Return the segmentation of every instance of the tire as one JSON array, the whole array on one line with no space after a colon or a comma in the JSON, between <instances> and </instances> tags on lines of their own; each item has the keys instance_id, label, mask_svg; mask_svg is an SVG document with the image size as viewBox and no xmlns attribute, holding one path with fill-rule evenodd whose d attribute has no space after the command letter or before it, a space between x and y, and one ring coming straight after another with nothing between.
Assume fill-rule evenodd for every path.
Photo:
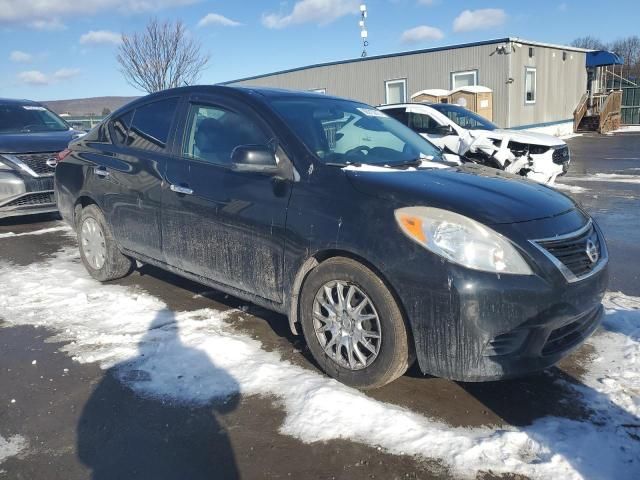
<instances>
[{"instance_id":1,"label":"tire","mask_svg":"<svg viewBox=\"0 0 640 480\"><path fill-rule=\"evenodd\" d=\"M300 317L304 337L313 356L324 372L343 383L361 389L376 389L391 382L405 373L413 357L409 333L402 313L394 297L381 279L367 267L349 258L335 257L325 261L309 273L302 288L299 307ZM336 307L340 305L338 289L342 288L344 299L343 304L351 303L348 313L333 316L323 304L333 308L325 287L329 288ZM357 352L351 356L356 360L350 366L345 363L351 362L346 344L334 345L344 338L345 332L348 340L355 338L356 348L367 357L365 362L358 359ZM354 313L365 298L370 302L360 313ZM365 339L369 346L365 347L357 337L367 331ZM331 322L331 318L341 318L341 321ZM335 335L336 340L332 347L332 340ZM379 333L378 339L371 335Z\"/></svg>"},{"instance_id":2,"label":"tire","mask_svg":"<svg viewBox=\"0 0 640 480\"><path fill-rule=\"evenodd\" d=\"M90 205L81 210L77 226L77 234L80 253L82 262L89 273L94 279L104 282L118 279L130 274L135 265L134 261L121 253L114 239L110 229L100 209L95 205ZM100 252L97 258L94 252ZM94 240L92 243L89 239Z\"/></svg>"}]
</instances>

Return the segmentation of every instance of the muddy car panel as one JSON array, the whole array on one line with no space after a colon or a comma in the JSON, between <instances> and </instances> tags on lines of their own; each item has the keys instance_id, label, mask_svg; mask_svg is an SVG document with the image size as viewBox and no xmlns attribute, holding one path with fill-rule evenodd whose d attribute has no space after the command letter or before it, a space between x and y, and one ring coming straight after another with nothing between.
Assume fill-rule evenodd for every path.
<instances>
[{"instance_id":1,"label":"muddy car panel","mask_svg":"<svg viewBox=\"0 0 640 480\"><path fill-rule=\"evenodd\" d=\"M104 138L100 139L99 129L73 144L71 153L56 169L57 198L63 217L73 226L79 208L85 203L96 203L111 221L122 202L130 205L129 219L113 231L125 253L288 315L295 330L300 289L309 270L328 258L345 255L371 268L394 294L410 328L419 365L424 373L460 380L478 381L516 376L547 368L582 343L598 325L602 314L600 303L607 285L607 262L605 241L595 223L568 197L547 187L495 170L477 166L440 169L326 165L301 139L295 128L271 106L274 99L296 98L332 101L333 97L273 90L224 87L185 87L141 99L112 114L112 118L167 95L180 95L182 102L176 112L165 153L154 158L155 217L161 228L159 252L156 241L143 241L155 231L134 232L146 227L145 183L136 186L139 162L126 146L114 147L108 137L108 122L103 124ZM267 176L214 166L183 162L183 134L189 109L203 102L237 107L256 122L266 125L278 143L279 172ZM413 242L401 230L393 217L396 210L409 206L429 206L458 213L488 226L508 239L531 269L530 275L499 274L473 270L449 261ZM590 237L598 241L600 257L578 281L570 282L533 240L567 237L591 224ZM97 179L94 172L100 167L110 172L130 168L131 201L119 193L124 186L119 174ZM176 184L193 189L194 195L180 194L169 187ZM577 261L584 261L584 251L577 251Z\"/></svg>"}]
</instances>

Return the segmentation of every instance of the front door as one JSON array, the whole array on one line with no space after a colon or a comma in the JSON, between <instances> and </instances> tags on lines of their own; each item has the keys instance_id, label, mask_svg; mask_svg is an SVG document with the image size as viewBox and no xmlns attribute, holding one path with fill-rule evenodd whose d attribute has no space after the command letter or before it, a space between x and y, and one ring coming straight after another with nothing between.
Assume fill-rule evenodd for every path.
<instances>
[{"instance_id":1,"label":"front door","mask_svg":"<svg viewBox=\"0 0 640 480\"><path fill-rule=\"evenodd\" d=\"M290 181L263 174L233 170L231 159L232 150L239 145L274 145L276 140L270 130L254 112L241 104L214 97L201 98L193 97L183 122L184 134L179 154L168 162L166 174L166 187L163 193L163 251L167 262L184 270L276 302L282 300L283 264L287 208L291 192Z\"/></svg>"}]
</instances>

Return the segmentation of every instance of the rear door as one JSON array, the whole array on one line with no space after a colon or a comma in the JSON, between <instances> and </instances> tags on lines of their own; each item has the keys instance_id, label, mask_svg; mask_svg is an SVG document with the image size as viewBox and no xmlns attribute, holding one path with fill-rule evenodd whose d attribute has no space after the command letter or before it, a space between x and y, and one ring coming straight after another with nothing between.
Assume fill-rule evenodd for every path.
<instances>
[{"instance_id":1,"label":"rear door","mask_svg":"<svg viewBox=\"0 0 640 480\"><path fill-rule=\"evenodd\" d=\"M166 179L167 185L163 192L163 250L167 262L184 270L273 301L282 301L282 291L286 214L292 186L289 180L258 173L235 171L231 162L231 152L238 145L274 145L275 137L268 125L252 110L241 102L213 96L195 96L190 99L179 128L182 134L176 143L181 145L178 152L167 165Z\"/></svg>"},{"instance_id":2,"label":"rear door","mask_svg":"<svg viewBox=\"0 0 640 480\"><path fill-rule=\"evenodd\" d=\"M103 156L99 164L94 167L92 173L96 182L102 182L103 203L108 220L120 245L127 249L155 259L162 259L161 242L161 205L163 173L166 168L166 162L171 154L170 139L180 97L171 97L144 104L113 119L109 125L111 138L114 146L110 156Z\"/></svg>"}]
</instances>

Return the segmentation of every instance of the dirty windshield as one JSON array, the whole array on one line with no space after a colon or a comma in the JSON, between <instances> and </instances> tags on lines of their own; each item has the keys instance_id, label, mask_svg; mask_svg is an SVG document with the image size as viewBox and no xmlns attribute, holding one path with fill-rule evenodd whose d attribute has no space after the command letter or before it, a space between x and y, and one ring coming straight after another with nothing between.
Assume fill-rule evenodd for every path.
<instances>
[{"instance_id":1,"label":"dirty windshield","mask_svg":"<svg viewBox=\"0 0 640 480\"><path fill-rule=\"evenodd\" d=\"M354 164L363 163L375 165L400 165L427 159L440 159L440 151L422 137L400 123L373 107L363 104L344 100L318 97L276 98L271 103L274 109L283 117L298 136L317 157L328 164Z\"/></svg>"}]
</instances>

